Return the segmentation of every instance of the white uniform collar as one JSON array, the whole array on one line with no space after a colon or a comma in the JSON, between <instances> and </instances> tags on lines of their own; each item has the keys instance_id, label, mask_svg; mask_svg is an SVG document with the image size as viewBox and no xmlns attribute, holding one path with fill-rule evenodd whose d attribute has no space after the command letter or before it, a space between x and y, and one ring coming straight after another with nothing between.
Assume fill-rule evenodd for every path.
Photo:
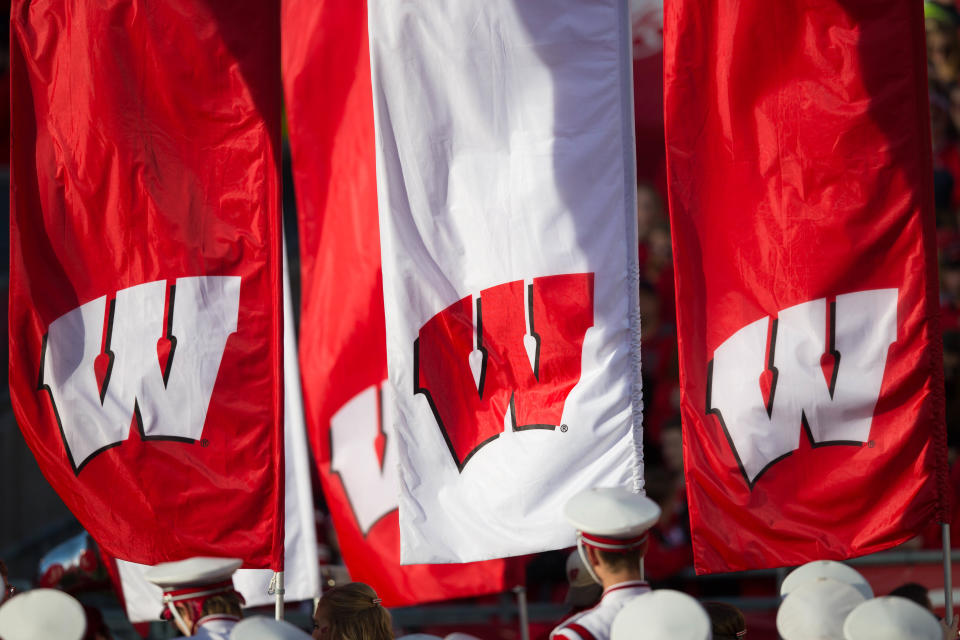
<instances>
[{"instance_id":1,"label":"white uniform collar","mask_svg":"<svg viewBox=\"0 0 960 640\"><path fill-rule=\"evenodd\" d=\"M638 580L630 580L614 584L604 589L602 596L606 596L609 592L618 591L622 589L642 587L649 588L648 581L636 579Z\"/></svg>"}]
</instances>

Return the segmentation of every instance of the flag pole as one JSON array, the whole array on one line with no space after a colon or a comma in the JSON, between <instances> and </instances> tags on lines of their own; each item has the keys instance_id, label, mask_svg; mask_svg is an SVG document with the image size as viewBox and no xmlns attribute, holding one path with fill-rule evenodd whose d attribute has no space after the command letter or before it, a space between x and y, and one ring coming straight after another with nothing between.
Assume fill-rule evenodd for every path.
<instances>
[{"instance_id":1,"label":"flag pole","mask_svg":"<svg viewBox=\"0 0 960 640\"><path fill-rule=\"evenodd\" d=\"M275 571L268 589L268 594L275 595L275 619L279 620L283 620L284 614L284 571Z\"/></svg>"},{"instance_id":2,"label":"flag pole","mask_svg":"<svg viewBox=\"0 0 960 640\"><path fill-rule=\"evenodd\" d=\"M529 627L529 619L526 592L526 587L521 585L513 587L513 591L517 598L517 604L519 612L519 619L521 636L521 640L530 640Z\"/></svg>"},{"instance_id":3,"label":"flag pole","mask_svg":"<svg viewBox=\"0 0 960 640\"><path fill-rule=\"evenodd\" d=\"M944 572L945 616L945 622L948 627L952 625L954 616L953 608L952 587L952 573L950 527L950 523L942 523L941 525L943 556Z\"/></svg>"}]
</instances>

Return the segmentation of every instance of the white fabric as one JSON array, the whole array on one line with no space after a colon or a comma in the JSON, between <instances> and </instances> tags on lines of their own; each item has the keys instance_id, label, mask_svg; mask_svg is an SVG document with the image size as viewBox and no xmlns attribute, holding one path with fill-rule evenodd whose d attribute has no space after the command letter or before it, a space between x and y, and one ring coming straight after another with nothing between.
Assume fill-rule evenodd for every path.
<instances>
[{"instance_id":1,"label":"white fabric","mask_svg":"<svg viewBox=\"0 0 960 640\"><path fill-rule=\"evenodd\" d=\"M314 509L305 431L293 315L287 276L287 263L284 259L284 362L285 400L284 421L285 443L285 601L290 602L312 599L320 594L318 561ZM160 619L162 593L160 588L146 581L142 574L150 567L117 559L128 617L134 623ZM271 605L276 599L267 593L273 572L265 569L239 569L233 577L235 587L244 597L247 607Z\"/></svg>"},{"instance_id":2,"label":"white fabric","mask_svg":"<svg viewBox=\"0 0 960 640\"><path fill-rule=\"evenodd\" d=\"M573 546L575 533L562 521L562 508L571 495L588 486L622 486L642 491L641 417L635 182L629 21L625 0L489 0L469 2L370 0L369 23L377 149L377 169L389 377L397 407L395 423L399 438L401 559L404 564L466 562ZM513 431L505 405L504 428L459 469L424 394L415 392L414 343L425 323L451 305L470 296L472 309L480 292L507 283L553 275L594 273L593 323L584 336L581 376L564 403L561 427ZM461 370L480 378L479 348L456 354ZM522 342L533 367L535 348L531 334L508 337Z\"/></svg>"},{"instance_id":3,"label":"white fabric","mask_svg":"<svg viewBox=\"0 0 960 640\"><path fill-rule=\"evenodd\" d=\"M708 613L694 598L682 592L666 589L660 589L637 597L625 604L613 621L610 640L712 640L712 626Z\"/></svg>"},{"instance_id":4,"label":"white fabric","mask_svg":"<svg viewBox=\"0 0 960 640\"><path fill-rule=\"evenodd\" d=\"M566 619L551 632L549 640L609 640L614 619L624 606L637 597L650 592L650 586L644 581L630 581L613 585L605 589L599 603L592 608ZM584 637L570 626L578 625L586 630L592 637Z\"/></svg>"}]
</instances>

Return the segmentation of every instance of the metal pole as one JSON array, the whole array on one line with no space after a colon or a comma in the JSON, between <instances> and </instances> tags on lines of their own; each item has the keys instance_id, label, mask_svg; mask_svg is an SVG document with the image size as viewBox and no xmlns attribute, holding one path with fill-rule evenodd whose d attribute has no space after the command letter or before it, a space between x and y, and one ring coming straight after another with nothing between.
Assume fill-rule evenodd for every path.
<instances>
[{"instance_id":1,"label":"metal pole","mask_svg":"<svg viewBox=\"0 0 960 640\"><path fill-rule=\"evenodd\" d=\"M529 627L529 617L526 594L526 590L525 586L515 586L512 591L516 594L519 613L521 640L530 640Z\"/></svg>"},{"instance_id":2,"label":"metal pole","mask_svg":"<svg viewBox=\"0 0 960 640\"><path fill-rule=\"evenodd\" d=\"M284 614L284 595L285 591L284 586L284 571L279 571L274 574L275 585L274 592L276 600L275 603L275 618L278 620L283 620Z\"/></svg>"},{"instance_id":3,"label":"metal pole","mask_svg":"<svg viewBox=\"0 0 960 640\"><path fill-rule=\"evenodd\" d=\"M644 557L641 556L639 565L640 573L640 578L641 580L645 580L645 568Z\"/></svg>"},{"instance_id":4,"label":"metal pole","mask_svg":"<svg viewBox=\"0 0 960 640\"><path fill-rule=\"evenodd\" d=\"M952 586L951 548L950 539L950 526L948 522L941 525L943 553L944 575L945 613L945 621L948 627L952 625L954 614L953 609Z\"/></svg>"}]
</instances>

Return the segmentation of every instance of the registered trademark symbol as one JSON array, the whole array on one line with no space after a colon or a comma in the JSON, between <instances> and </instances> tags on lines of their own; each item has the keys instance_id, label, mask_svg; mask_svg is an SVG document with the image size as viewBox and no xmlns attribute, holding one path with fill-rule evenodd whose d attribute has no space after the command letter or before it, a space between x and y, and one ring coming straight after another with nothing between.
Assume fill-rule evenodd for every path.
<instances>
[{"instance_id":1,"label":"registered trademark symbol","mask_svg":"<svg viewBox=\"0 0 960 640\"><path fill-rule=\"evenodd\" d=\"M568 431L568 426L565 424L561 424L560 427L560 431L565 433L566 432Z\"/></svg>"},{"instance_id":2,"label":"registered trademark symbol","mask_svg":"<svg viewBox=\"0 0 960 640\"><path fill-rule=\"evenodd\" d=\"M209 442L207 438L206 440L205 438L201 440L201 446L203 447L207 447L209 446Z\"/></svg>"}]
</instances>

